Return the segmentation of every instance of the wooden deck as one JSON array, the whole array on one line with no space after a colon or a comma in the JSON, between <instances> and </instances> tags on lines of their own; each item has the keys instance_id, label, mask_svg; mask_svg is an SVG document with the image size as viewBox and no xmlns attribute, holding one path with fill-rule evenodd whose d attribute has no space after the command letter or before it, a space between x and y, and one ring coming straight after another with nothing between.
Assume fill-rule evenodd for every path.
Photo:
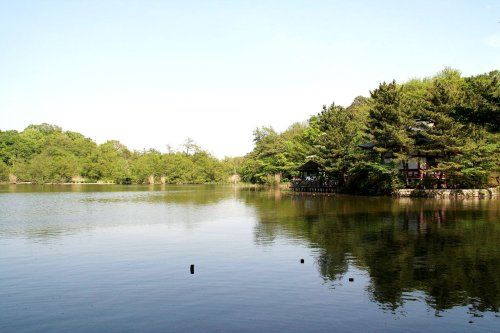
<instances>
[{"instance_id":1,"label":"wooden deck","mask_svg":"<svg viewBox=\"0 0 500 333\"><path fill-rule=\"evenodd\" d=\"M403 175L406 174L407 179L414 180L422 180L427 178L439 180L443 180L446 178L444 172L434 171L428 171L424 169L401 169L400 171Z\"/></svg>"},{"instance_id":2,"label":"wooden deck","mask_svg":"<svg viewBox=\"0 0 500 333\"><path fill-rule=\"evenodd\" d=\"M296 192L310 192L327 193L331 193L336 192L337 188L337 181L327 180L320 181L316 180L293 180L291 184L291 189Z\"/></svg>"}]
</instances>

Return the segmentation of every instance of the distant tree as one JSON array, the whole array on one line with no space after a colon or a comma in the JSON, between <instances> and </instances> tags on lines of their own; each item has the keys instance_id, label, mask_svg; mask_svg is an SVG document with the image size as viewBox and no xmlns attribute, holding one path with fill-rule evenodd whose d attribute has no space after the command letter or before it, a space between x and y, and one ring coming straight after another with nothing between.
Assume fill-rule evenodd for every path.
<instances>
[{"instance_id":1,"label":"distant tree","mask_svg":"<svg viewBox=\"0 0 500 333\"><path fill-rule=\"evenodd\" d=\"M99 145L90 162L89 169L85 174L91 179L120 183L130 183L132 180L129 163L129 160L132 154L125 146L118 141L112 140Z\"/></svg>"},{"instance_id":2,"label":"distant tree","mask_svg":"<svg viewBox=\"0 0 500 333\"><path fill-rule=\"evenodd\" d=\"M164 167L166 179L168 183L177 184L188 183L192 183L195 181L194 172L194 165L191 159L185 153L178 153L168 154L164 156Z\"/></svg>"},{"instance_id":3,"label":"distant tree","mask_svg":"<svg viewBox=\"0 0 500 333\"><path fill-rule=\"evenodd\" d=\"M22 154L22 150L21 137L17 131L12 130L10 131L0 131L0 160L7 165L12 165L13 161L18 157L18 155Z\"/></svg>"},{"instance_id":4,"label":"distant tree","mask_svg":"<svg viewBox=\"0 0 500 333\"><path fill-rule=\"evenodd\" d=\"M7 165L7 164L0 160L0 182L4 182L8 180L9 178L9 169Z\"/></svg>"},{"instance_id":5,"label":"distant tree","mask_svg":"<svg viewBox=\"0 0 500 333\"><path fill-rule=\"evenodd\" d=\"M244 180L259 183L264 183L268 181L268 176L282 172L286 168L287 160L284 151L284 147L282 138L279 135L272 127L262 127L254 129L254 138L255 148L246 158L241 169L243 173L242 175Z\"/></svg>"},{"instance_id":6,"label":"distant tree","mask_svg":"<svg viewBox=\"0 0 500 333\"><path fill-rule=\"evenodd\" d=\"M187 138L183 144L182 146L185 153L187 155L193 154L201 150L200 146L196 144L196 143L193 139L189 138Z\"/></svg>"},{"instance_id":7,"label":"distant tree","mask_svg":"<svg viewBox=\"0 0 500 333\"><path fill-rule=\"evenodd\" d=\"M71 180L72 176L79 174L78 165L76 158L63 150L58 148L50 148L45 150L40 154L34 157L27 165L27 169L24 173L29 175L29 179L40 183L49 182L65 182Z\"/></svg>"},{"instance_id":8,"label":"distant tree","mask_svg":"<svg viewBox=\"0 0 500 333\"><path fill-rule=\"evenodd\" d=\"M148 183L149 179L151 176L156 179L162 176L163 172L163 166L162 153L152 149L148 151L144 151L140 153L136 153L134 157L131 162L131 171L133 180L138 183Z\"/></svg>"},{"instance_id":9,"label":"distant tree","mask_svg":"<svg viewBox=\"0 0 500 333\"><path fill-rule=\"evenodd\" d=\"M346 108L349 112L353 113L356 118L360 123L365 124L366 124L369 117L369 112L371 104L371 99L367 97L361 96L357 96L350 105Z\"/></svg>"}]
</instances>

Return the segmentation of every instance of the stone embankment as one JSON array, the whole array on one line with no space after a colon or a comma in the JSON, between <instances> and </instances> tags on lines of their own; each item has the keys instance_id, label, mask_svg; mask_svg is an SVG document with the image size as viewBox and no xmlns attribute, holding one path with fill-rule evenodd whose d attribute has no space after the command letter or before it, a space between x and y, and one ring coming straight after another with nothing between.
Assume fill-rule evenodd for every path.
<instances>
[{"instance_id":1,"label":"stone embankment","mask_svg":"<svg viewBox=\"0 0 500 333\"><path fill-rule=\"evenodd\" d=\"M486 189L404 189L396 190L394 194L397 197L414 197L437 198L490 198L497 197L499 192L497 188L488 188Z\"/></svg>"}]
</instances>

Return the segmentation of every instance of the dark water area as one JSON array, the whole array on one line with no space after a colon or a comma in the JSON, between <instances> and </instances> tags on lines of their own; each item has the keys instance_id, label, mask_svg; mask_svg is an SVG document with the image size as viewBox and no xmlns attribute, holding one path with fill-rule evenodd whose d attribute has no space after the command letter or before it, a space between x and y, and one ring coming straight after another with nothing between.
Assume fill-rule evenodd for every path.
<instances>
[{"instance_id":1,"label":"dark water area","mask_svg":"<svg viewBox=\"0 0 500 333\"><path fill-rule=\"evenodd\" d=\"M446 200L298 195L284 192L216 186L163 186L65 185L58 186L0 185L0 332L402 332L500 332L500 199ZM194 275L190 271L190 264L195 264Z\"/></svg>"}]
</instances>

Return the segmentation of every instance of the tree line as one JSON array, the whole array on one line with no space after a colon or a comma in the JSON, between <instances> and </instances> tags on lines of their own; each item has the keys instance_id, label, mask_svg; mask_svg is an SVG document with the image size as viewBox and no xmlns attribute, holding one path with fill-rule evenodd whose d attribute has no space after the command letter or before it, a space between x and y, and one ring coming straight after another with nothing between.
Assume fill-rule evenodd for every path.
<instances>
[{"instance_id":1,"label":"tree line","mask_svg":"<svg viewBox=\"0 0 500 333\"><path fill-rule=\"evenodd\" d=\"M280 134L271 127L259 127L254 132L254 149L243 157L218 159L188 139L181 150L164 153L154 150L134 151L114 140L99 144L79 133L63 130L58 126L46 124L32 125L20 132L14 130L0 131L0 181L6 181L10 178L37 183L76 181L122 183L217 183L226 182L237 173L243 182L262 184L291 181L298 173L297 168L310 158L325 166L327 172L338 180L340 190L349 193L384 194L404 185L398 166L401 162L406 161L415 150L439 156L434 170L446 172L448 182L455 187L481 187L498 184L500 159L499 148L500 106L500 72L496 70L475 76L463 77L459 71L447 68L434 76L421 79L413 79L403 83L383 82L366 97L358 96L347 108L333 103L303 122L293 124ZM436 125L422 131L418 124L423 121L431 121ZM373 149L362 149L360 145L369 141ZM393 161L389 163L383 157L390 153Z\"/></svg>"},{"instance_id":2,"label":"tree line","mask_svg":"<svg viewBox=\"0 0 500 333\"><path fill-rule=\"evenodd\" d=\"M475 76L462 77L459 71L447 68L431 78L413 79L403 83L383 82L366 97L358 96L347 108L333 103L303 123L295 123L282 133L278 133L271 127L257 128L254 133L255 148L244 159L239 169L243 181L259 183L270 183L280 180L288 181L297 175L297 168L308 159L313 159L325 166L326 171L338 179L340 190L350 193L377 194L389 193L396 188L404 186L402 176L398 171L398 165L409 158L414 151L437 156L434 171L445 171L450 185L459 188L498 185L498 175L500 162L499 145L500 109L500 72L496 70ZM434 126L424 129L418 126L423 122L432 122ZM361 145L370 142L372 149L362 149ZM388 153L393 157L391 163L383 159Z\"/></svg>"},{"instance_id":3,"label":"tree line","mask_svg":"<svg viewBox=\"0 0 500 333\"><path fill-rule=\"evenodd\" d=\"M99 144L79 133L68 131L64 131L58 126L46 124L29 126L20 132L14 130L0 131L0 180L6 181L13 177L18 181L42 183L63 182L102 182L123 184L138 183L214 183L225 182L234 169L231 158L220 160L198 146L190 139L186 140L182 150L163 153L153 149L141 151L132 151L118 141L114 140Z\"/></svg>"}]
</instances>

